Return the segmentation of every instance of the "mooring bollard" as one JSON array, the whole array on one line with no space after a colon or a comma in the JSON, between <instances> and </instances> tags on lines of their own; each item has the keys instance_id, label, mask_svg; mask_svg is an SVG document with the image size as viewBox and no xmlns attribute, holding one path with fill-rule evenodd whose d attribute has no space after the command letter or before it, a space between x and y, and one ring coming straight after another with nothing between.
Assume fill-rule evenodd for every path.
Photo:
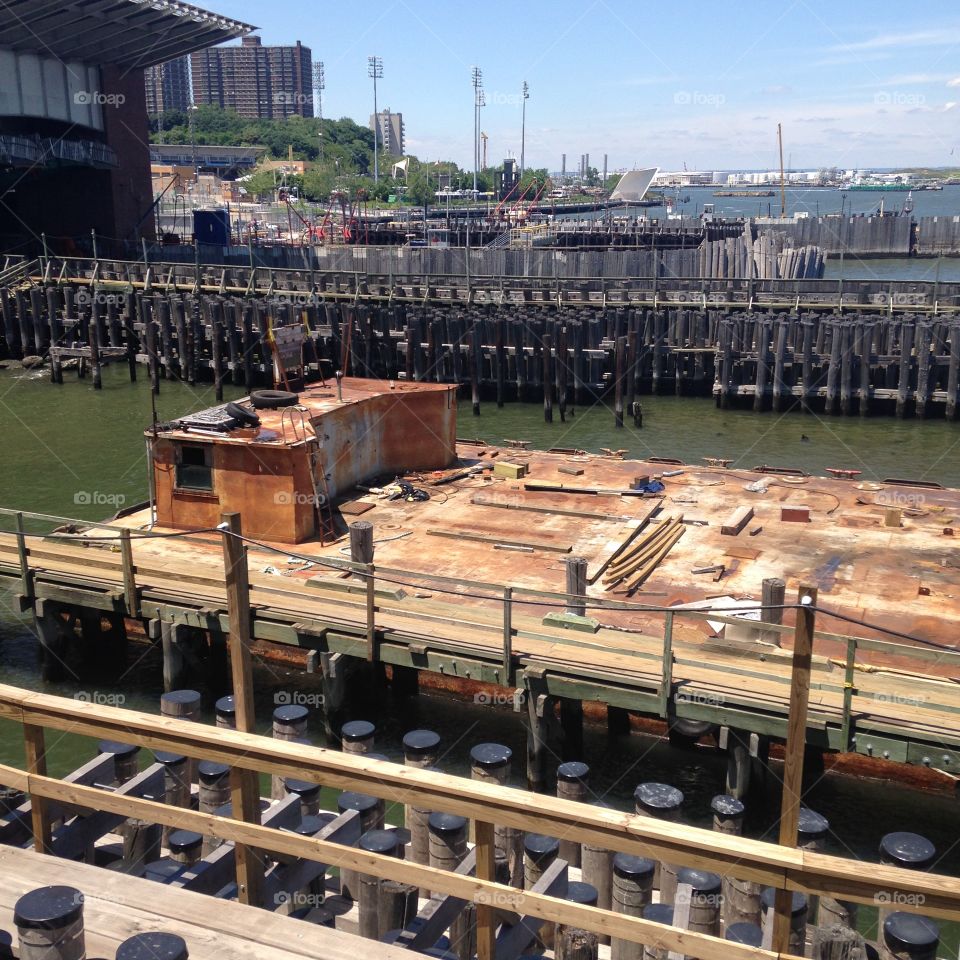
<instances>
[{"instance_id":1,"label":"mooring bollard","mask_svg":"<svg viewBox=\"0 0 960 960\"><path fill-rule=\"evenodd\" d=\"M756 924L744 922L737 922L729 925L725 929L725 939L728 941L754 947L761 947L763 938L763 932L760 926Z\"/></svg>"},{"instance_id":2,"label":"mooring bollard","mask_svg":"<svg viewBox=\"0 0 960 960\"><path fill-rule=\"evenodd\" d=\"M221 728L236 729L236 712L235 703L233 695L227 695L217 700L215 706L216 726Z\"/></svg>"},{"instance_id":3,"label":"mooring bollard","mask_svg":"<svg viewBox=\"0 0 960 960\"><path fill-rule=\"evenodd\" d=\"M559 841L553 837L532 833L528 833L523 835L523 867L524 889L529 890L539 881L544 871L557 859L559 852ZM555 924L545 920L540 926L538 932L538 946L551 950L554 944Z\"/></svg>"},{"instance_id":4,"label":"mooring bollard","mask_svg":"<svg viewBox=\"0 0 960 960\"><path fill-rule=\"evenodd\" d=\"M433 731L427 730L415 730L407 733L403 738L404 762L407 766L422 769L433 769L437 758L440 736ZM410 835L408 859L419 864L429 864L429 829L428 822L431 811L422 809L413 804L406 804L404 816L405 825ZM421 894L427 896L425 891Z\"/></svg>"},{"instance_id":5,"label":"mooring bollard","mask_svg":"<svg viewBox=\"0 0 960 960\"><path fill-rule=\"evenodd\" d=\"M290 742L306 739L309 711L305 706L298 704L286 704L277 707L273 713L272 735L274 739ZM273 775L271 779L271 799L275 800L284 798L285 794L282 776Z\"/></svg>"},{"instance_id":6,"label":"mooring bollard","mask_svg":"<svg viewBox=\"0 0 960 960\"><path fill-rule=\"evenodd\" d=\"M82 893L73 887L56 885L38 888L25 894L18 899L14 907L13 920L18 932L20 960L83 960L85 953L83 910L84 901Z\"/></svg>"},{"instance_id":7,"label":"mooring bollard","mask_svg":"<svg viewBox=\"0 0 960 960\"><path fill-rule=\"evenodd\" d=\"M183 865L173 860L169 857L165 857L147 864L144 871L144 879L162 883L168 883L171 878L181 873L184 869Z\"/></svg>"},{"instance_id":8,"label":"mooring bollard","mask_svg":"<svg viewBox=\"0 0 960 960\"><path fill-rule=\"evenodd\" d=\"M523 887L523 849L522 832L513 828L494 825L495 839L496 877L498 882L510 884L517 887ZM504 745L493 743L481 743L471 748L471 778L474 780L507 786L510 778L511 749Z\"/></svg>"},{"instance_id":9,"label":"mooring bollard","mask_svg":"<svg viewBox=\"0 0 960 960\"><path fill-rule=\"evenodd\" d=\"M673 926L674 908L672 904L657 903L647 905L644 909L642 915L643 919L668 926ZM643 949L643 960L667 960L670 951L667 947L654 944L644 944Z\"/></svg>"},{"instance_id":10,"label":"mooring bollard","mask_svg":"<svg viewBox=\"0 0 960 960\"><path fill-rule=\"evenodd\" d=\"M349 810L356 810L360 816L361 835L369 831L382 829L384 825L385 806L383 801L375 797L346 790L338 798L338 810L341 814ZM358 876L355 870L340 868L340 877L341 895L356 902L358 893Z\"/></svg>"},{"instance_id":11,"label":"mooring bollard","mask_svg":"<svg viewBox=\"0 0 960 960\"><path fill-rule=\"evenodd\" d=\"M720 911L722 899L721 888L721 876L708 871L681 867L677 875L677 884L688 884L691 889L688 929L713 936L719 936L720 928Z\"/></svg>"},{"instance_id":12,"label":"mooring bollard","mask_svg":"<svg viewBox=\"0 0 960 960\"><path fill-rule=\"evenodd\" d=\"M618 853L613 857L612 878L612 908L615 912L634 917L641 917L645 907L651 903L656 864L653 860L628 854ZM619 939L611 939L611 960L642 960L643 949L642 945Z\"/></svg>"},{"instance_id":13,"label":"mooring bollard","mask_svg":"<svg viewBox=\"0 0 960 960\"><path fill-rule=\"evenodd\" d=\"M794 891L792 893L789 953L799 956L804 955L808 912L808 903L807 898L804 894ZM773 923L775 914L774 905L776 890L771 887L767 887L761 892L762 915L761 929L766 933L767 924Z\"/></svg>"},{"instance_id":14,"label":"mooring bollard","mask_svg":"<svg viewBox=\"0 0 960 960\"><path fill-rule=\"evenodd\" d=\"M909 832L898 831L887 834L882 837L879 848L879 852L881 863L911 870L928 871L936 859L937 852L933 843L921 835ZM887 904L878 904L878 929L882 931L886 919L892 912ZM882 935L877 937L882 941Z\"/></svg>"},{"instance_id":15,"label":"mooring bollard","mask_svg":"<svg viewBox=\"0 0 960 960\"><path fill-rule=\"evenodd\" d=\"M321 785L307 781L290 778L282 778L285 795L295 794L299 796L301 817L315 816L319 813Z\"/></svg>"},{"instance_id":16,"label":"mooring bollard","mask_svg":"<svg viewBox=\"0 0 960 960\"><path fill-rule=\"evenodd\" d=\"M103 740L99 742L98 748L101 753L113 754L114 760L114 785L119 786L136 776L139 771L139 756L140 746L114 741Z\"/></svg>"},{"instance_id":17,"label":"mooring bollard","mask_svg":"<svg viewBox=\"0 0 960 960\"><path fill-rule=\"evenodd\" d=\"M381 932L380 925L380 889L381 881L378 876L359 873L357 877L358 932L364 938L377 940L391 928L387 925ZM379 829L369 831L360 837L359 848L368 852L393 857L397 856L397 837L392 831Z\"/></svg>"},{"instance_id":18,"label":"mooring bollard","mask_svg":"<svg viewBox=\"0 0 960 960\"><path fill-rule=\"evenodd\" d=\"M170 834L168 845L170 859L181 866L190 866L201 859L204 839L201 834L188 830L175 830Z\"/></svg>"},{"instance_id":19,"label":"mooring bollard","mask_svg":"<svg viewBox=\"0 0 960 960\"><path fill-rule=\"evenodd\" d=\"M597 934L575 926L564 924L557 924L555 930L555 960L597 960L599 951L599 938ZM568 885L565 899L570 902L583 905L597 906L597 889L590 884L578 881L570 881Z\"/></svg>"},{"instance_id":20,"label":"mooring bollard","mask_svg":"<svg viewBox=\"0 0 960 960\"><path fill-rule=\"evenodd\" d=\"M722 879L721 892L722 899L721 910L721 917L725 926L741 923L746 923L759 926L761 918L760 885L749 881L745 881L725 874ZM727 794L722 794L714 797L711 802L711 809L713 813L713 831L729 835L742 835L745 807L741 801Z\"/></svg>"},{"instance_id":21,"label":"mooring bollard","mask_svg":"<svg viewBox=\"0 0 960 960\"><path fill-rule=\"evenodd\" d=\"M230 766L215 761L203 760L198 765L199 794L198 807L200 813L214 814L222 807L230 802ZM222 844L222 840L211 835L203 838L202 856L207 856Z\"/></svg>"},{"instance_id":22,"label":"mooring bollard","mask_svg":"<svg viewBox=\"0 0 960 960\"><path fill-rule=\"evenodd\" d=\"M681 791L667 784L649 782L640 784L634 792L635 806L637 814L673 822L680 822L680 809L685 798ZM659 862L654 882L660 893L660 903L673 904L677 885L677 866L663 862Z\"/></svg>"},{"instance_id":23,"label":"mooring bollard","mask_svg":"<svg viewBox=\"0 0 960 960\"><path fill-rule=\"evenodd\" d=\"M115 960L188 960L189 956L188 948L184 939L177 935L163 932L149 932L137 934L129 938L119 945L115 955Z\"/></svg>"},{"instance_id":24,"label":"mooring bollard","mask_svg":"<svg viewBox=\"0 0 960 960\"><path fill-rule=\"evenodd\" d=\"M587 764L577 761L561 763L557 769L557 796L564 799L580 802L586 802L588 797L588 781L590 769ZM579 842L561 838L559 856L568 862L571 867L581 867L581 846Z\"/></svg>"},{"instance_id":25,"label":"mooring bollard","mask_svg":"<svg viewBox=\"0 0 960 960\"><path fill-rule=\"evenodd\" d=\"M364 720L357 720L344 723L341 729L341 748L344 753L353 754L367 754L373 751L375 740L375 725L371 722Z\"/></svg>"},{"instance_id":26,"label":"mooring bollard","mask_svg":"<svg viewBox=\"0 0 960 960\"><path fill-rule=\"evenodd\" d=\"M889 914L884 921L879 944L881 960L935 960L940 940L939 925L929 918L898 911Z\"/></svg>"},{"instance_id":27,"label":"mooring bollard","mask_svg":"<svg viewBox=\"0 0 960 960\"><path fill-rule=\"evenodd\" d=\"M192 783L189 777L190 765L186 756L165 751L154 751L155 762L162 764L164 769L164 803L171 806L186 808L191 806L191 787ZM169 835L175 829L168 826L163 826L161 840L162 846L168 846Z\"/></svg>"}]
</instances>

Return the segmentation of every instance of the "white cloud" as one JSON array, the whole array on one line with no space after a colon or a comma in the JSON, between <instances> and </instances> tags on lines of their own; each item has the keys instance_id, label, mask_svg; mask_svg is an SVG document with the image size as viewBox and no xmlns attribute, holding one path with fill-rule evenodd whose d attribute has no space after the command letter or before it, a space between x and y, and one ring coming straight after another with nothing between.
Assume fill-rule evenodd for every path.
<instances>
[{"instance_id":1,"label":"white cloud","mask_svg":"<svg viewBox=\"0 0 960 960\"><path fill-rule=\"evenodd\" d=\"M949 87L960 87L960 77L954 77L948 81L946 85Z\"/></svg>"},{"instance_id":2,"label":"white cloud","mask_svg":"<svg viewBox=\"0 0 960 960\"><path fill-rule=\"evenodd\" d=\"M877 35L866 40L834 45L826 49L833 52L851 52L887 49L953 45L960 42L960 28L944 28L937 30L928 30L905 33L901 32Z\"/></svg>"}]
</instances>

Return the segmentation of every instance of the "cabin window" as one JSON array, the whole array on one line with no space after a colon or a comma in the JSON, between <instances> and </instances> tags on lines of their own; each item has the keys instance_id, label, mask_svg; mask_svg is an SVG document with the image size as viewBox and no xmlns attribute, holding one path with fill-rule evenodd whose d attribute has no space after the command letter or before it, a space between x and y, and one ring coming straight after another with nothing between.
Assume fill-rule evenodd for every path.
<instances>
[{"instance_id":1,"label":"cabin window","mask_svg":"<svg viewBox=\"0 0 960 960\"><path fill-rule=\"evenodd\" d=\"M176 470L176 486L180 489L206 491L213 491L213 482L211 460L211 450L208 446L182 444L179 449L179 455Z\"/></svg>"}]
</instances>

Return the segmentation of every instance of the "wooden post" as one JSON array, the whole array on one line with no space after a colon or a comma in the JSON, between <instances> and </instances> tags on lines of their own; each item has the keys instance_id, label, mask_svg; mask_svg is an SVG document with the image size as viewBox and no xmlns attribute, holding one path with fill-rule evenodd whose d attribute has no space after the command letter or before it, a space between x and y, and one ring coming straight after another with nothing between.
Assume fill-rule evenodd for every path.
<instances>
[{"instance_id":1,"label":"wooden post","mask_svg":"<svg viewBox=\"0 0 960 960\"><path fill-rule=\"evenodd\" d=\"M615 346L615 401L614 405L615 419L615 427L620 428L624 427L624 393L623 395L627 342L627 337L618 337Z\"/></svg>"},{"instance_id":2,"label":"wooden post","mask_svg":"<svg viewBox=\"0 0 960 960\"><path fill-rule=\"evenodd\" d=\"M135 578L135 569L133 564L131 536L129 528L124 528L121 533L121 552L123 572L125 601L128 616L138 619L140 615L138 595Z\"/></svg>"},{"instance_id":3,"label":"wooden post","mask_svg":"<svg viewBox=\"0 0 960 960\"><path fill-rule=\"evenodd\" d=\"M250 614L247 551L239 537L241 530L240 514L226 512L223 516L223 543L227 604L228 608L230 656L237 730L250 733L254 732L255 719L253 695L252 666L250 651ZM230 774L231 796L234 817L248 823L260 823L259 785L256 772L232 766ZM239 901L245 904L258 906L262 903L263 863L254 850L244 844L235 844L236 872Z\"/></svg>"},{"instance_id":4,"label":"wooden post","mask_svg":"<svg viewBox=\"0 0 960 960\"><path fill-rule=\"evenodd\" d=\"M43 777L47 775L44 729L38 726L24 723L23 727L25 746L25 754L27 773ZM31 823L35 850L39 853L50 853L51 826L47 810L47 799L31 795Z\"/></svg>"},{"instance_id":5,"label":"wooden post","mask_svg":"<svg viewBox=\"0 0 960 960\"><path fill-rule=\"evenodd\" d=\"M365 570L366 584L366 618L367 640L367 662L375 662L378 658L378 652L376 639L375 608L375 567L373 563L368 563Z\"/></svg>"},{"instance_id":6,"label":"wooden post","mask_svg":"<svg viewBox=\"0 0 960 960\"><path fill-rule=\"evenodd\" d=\"M783 781L783 790L779 836L780 846L796 847L802 791L802 782L808 710L817 588L803 584L799 587L797 616L794 637L790 704ZM793 896L791 890L777 888L774 907L773 946L774 952L787 953L789 949Z\"/></svg>"},{"instance_id":7,"label":"wooden post","mask_svg":"<svg viewBox=\"0 0 960 960\"><path fill-rule=\"evenodd\" d=\"M785 596L785 580L778 578L767 578L762 581L762 599L761 620L765 623L781 625L783 621L783 607ZM778 646L782 646L781 633L766 631L761 634L763 639Z\"/></svg>"},{"instance_id":8,"label":"wooden post","mask_svg":"<svg viewBox=\"0 0 960 960\"><path fill-rule=\"evenodd\" d=\"M566 569L566 591L568 595L568 601L567 612L573 615L584 617L586 613L586 599L572 599L586 596L587 574L588 561L582 557L570 557L565 559Z\"/></svg>"},{"instance_id":9,"label":"wooden post","mask_svg":"<svg viewBox=\"0 0 960 960\"><path fill-rule=\"evenodd\" d=\"M21 585L25 599L32 603L34 596L32 574L29 568L29 553L26 543L24 520L22 512L16 512L16 518L18 554L21 573Z\"/></svg>"},{"instance_id":10,"label":"wooden post","mask_svg":"<svg viewBox=\"0 0 960 960\"><path fill-rule=\"evenodd\" d=\"M544 412L544 419L546 423L553 423L553 387L552 364L552 338L549 334L545 334L542 339L542 377Z\"/></svg>"},{"instance_id":11,"label":"wooden post","mask_svg":"<svg viewBox=\"0 0 960 960\"><path fill-rule=\"evenodd\" d=\"M483 821L475 821L476 878L493 882L496 878L495 867L494 825ZM477 930L477 960L495 960L495 937L496 931L493 908L490 904L478 903L476 908Z\"/></svg>"},{"instance_id":12,"label":"wooden post","mask_svg":"<svg viewBox=\"0 0 960 960\"><path fill-rule=\"evenodd\" d=\"M512 645L512 603L513 587L504 587L503 608L503 674L502 683L506 686L510 686L513 672Z\"/></svg>"}]
</instances>

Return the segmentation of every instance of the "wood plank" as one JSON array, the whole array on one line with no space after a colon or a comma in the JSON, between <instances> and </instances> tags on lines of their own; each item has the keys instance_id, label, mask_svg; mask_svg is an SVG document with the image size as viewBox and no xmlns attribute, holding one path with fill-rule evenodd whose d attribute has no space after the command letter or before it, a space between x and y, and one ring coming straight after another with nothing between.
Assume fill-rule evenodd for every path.
<instances>
[{"instance_id":1,"label":"wood plank","mask_svg":"<svg viewBox=\"0 0 960 960\"><path fill-rule=\"evenodd\" d=\"M562 545L555 542L531 540L522 540L514 539L508 536L500 537L495 535L477 534L459 530L427 529L426 534L456 540L466 540L488 544L504 544L512 546L525 547L536 550L566 554L572 552L572 544Z\"/></svg>"},{"instance_id":2,"label":"wood plank","mask_svg":"<svg viewBox=\"0 0 960 960\"><path fill-rule=\"evenodd\" d=\"M721 526L721 534L729 536L737 536L754 516L754 507L747 505L743 505L734 510L733 512Z\"/></svg>"}]
</instances>

